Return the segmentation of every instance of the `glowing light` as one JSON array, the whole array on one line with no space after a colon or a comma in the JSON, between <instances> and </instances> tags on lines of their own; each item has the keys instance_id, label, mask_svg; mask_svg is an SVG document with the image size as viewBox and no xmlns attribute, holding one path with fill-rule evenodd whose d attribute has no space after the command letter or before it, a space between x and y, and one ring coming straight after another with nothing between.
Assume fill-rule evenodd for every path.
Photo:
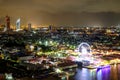
<instances>
[{"instance_id":1,"label":"glowing light","mask_svg":"<svg viewBox=\"0 0 120 80\"><path fill-rule=\"evenodd\" d=\"M6 75L6 80L14 80L12 76L12 73L8 74L6 72L5 77Z\"/></svg>"},{"instance_id":2,"label":"glowing light","mask_svg":"<svg viewBox=\"0 0 120 80\"><path fill-rule=\"evenodd\" d=\"M48 41L45 41L45 45L48 46Z\"/></svg>"},{"instance_id":3,"label":"glowing light","mask_svg":"<svg viewBox=\"0 0 120 80\"><path fill-rule=\"evenodd\" d=\"M57 73L62 73L62 70L58 68L56 68L55 71Z\"/></svg>"},{"instance_id":4,"label":"glowing light","mask_svg":"<svg viewBox=\"0 0 120 80\"><path fill-rule=\"evenodd\" d=\"M34 50L34 46L32 45L30 45L30 50L33 51Z\"/></svg>"},{"instance_id":5,"label":"glowing light","mask_svg":"<svg viewBox=\"0 0 120 80\"><path fill-rule=\"evenodd\" d=\"M34 34L36 34L36 31L33 31Z\"/></svg>"},{"instance_id":6,"label":"glowing light","mask_svg":"<svg viewBox=\"0 0 120 80\"><path fill-rule=\"evenodd\" d=\"M39 44L42 44L41 40L40 42L39 40Z\"/></svg>"},{"instance_id":7,"label":"glowing light","mask_svg":"<svg viewBox=\"0 0 120 80\"><path fill-rule=\"evenodd\" d=\"M50 44L54 43L52 42L54 41L50 41Z\"/></svg>"}]
</instances>

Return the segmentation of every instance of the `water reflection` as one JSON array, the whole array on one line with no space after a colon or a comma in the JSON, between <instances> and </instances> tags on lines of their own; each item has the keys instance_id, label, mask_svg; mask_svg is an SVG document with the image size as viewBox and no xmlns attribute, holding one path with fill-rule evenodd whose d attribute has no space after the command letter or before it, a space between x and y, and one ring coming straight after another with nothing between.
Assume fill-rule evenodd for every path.
<instances>
[{"instance_id":1,"label":"water reflection","mask_svg":"<svg viewBox=\"0 0 120 80\"><path fill-rule=\"evenodd\" d=\"M97 75L97 80L110 80L110 66L105 68L99 69L98 68L96 73Z\"/></svg>"},{"instance_id":2,"label":"water reflection","mask_svg":"<svg viewBox=\"0 0 120 80\"><path fill-rule=\"evenodd\" d=\"M112 65L108 67L99 69L87 69L85 68L77 69L74 77L74 80L120 80L120 64L118 65Z\"/></svg>"},{"instance_id":3,"label":"water reflection","mask_svg":"<svg viewBox=\"0 0 120 80\"><path fill-rule=\"evenodd\" d=\"M120 80L120 65L118 65L114 64L116 65L111 65L111 80Z\"/></svg>"},{"instance_id":4,"label":"water reflection","mask_svg":"<svg viewBox=\"0 0 120 80\"><path fill-rule=\"evenodd\" d=\"M96 70L92 69L91 70L89 69L83 68L81 69L77 69L77 71L75 75L75 80L96 80L95 74L96 76Z\"/></svg>"}]
</instances>

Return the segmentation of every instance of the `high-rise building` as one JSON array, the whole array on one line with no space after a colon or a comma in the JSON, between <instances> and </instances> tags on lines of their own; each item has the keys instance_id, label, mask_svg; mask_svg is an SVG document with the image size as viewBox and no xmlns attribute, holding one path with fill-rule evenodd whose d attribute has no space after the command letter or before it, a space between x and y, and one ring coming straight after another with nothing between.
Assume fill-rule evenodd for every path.
<instances>
[{"instance_id":1,"label":"high-rise building","mask_svg":"<svg viewBox=\"0 0 120 80\"><path fill-rule=\"evenodd\" d=\"M49 25L49 30L52 30L52 25Z\"/></svg>"},{"instance_id":2,"label":"high-rise building","mask_svg":"<svg viewBox=\"0 0 120 80\"><path fill-rule=\"evenodd\" d=\"M32 30L31 23L29 23L28 26L28 30L31 31Z\"/></svg>"},{"instance_id":3,"label":"high-rise building","mask_svg":"<svg viewBox=\"0 0 120 80\"><path fill-rule=\"evenodd\" d=\"M21 18L17 19L16 24L16 30L20 30L20 19Z\"/></svg>"},{"instance_id":4,"label":"high-rise building","mask_svg":"<svg viewBox=\"0 0 120 80\"><path fill-rule=\"evenodd\" d=\"M7 30L10 30L10 17L8 16L6 16L6 24Z\"/></svg>"}]
</instances>

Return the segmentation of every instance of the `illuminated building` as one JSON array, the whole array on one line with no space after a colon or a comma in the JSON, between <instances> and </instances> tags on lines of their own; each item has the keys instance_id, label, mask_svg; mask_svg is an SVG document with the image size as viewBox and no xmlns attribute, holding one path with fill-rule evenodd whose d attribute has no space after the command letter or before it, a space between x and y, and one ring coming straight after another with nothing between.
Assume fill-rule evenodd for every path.
<instances>
[{"instance_id":1,"label":"illuminated building","mask_svg":"<svg viewBox=\"0 0 120 80\"><path fill-rule=\"evenodd\" d=\"M8 16L6 16L6 24L7 30L10 30L10 17Z\"/></svg>"},{"instance_id":2,"label":"illuminated building","mask_svg":"<svg viewBox=\"0 0 120 80\"><path fill-rule=\"evenodd\" d=\"M17 19L16 24L16 30L20 30L20 19L21 18Z\"/></svg>"}]
</instances>

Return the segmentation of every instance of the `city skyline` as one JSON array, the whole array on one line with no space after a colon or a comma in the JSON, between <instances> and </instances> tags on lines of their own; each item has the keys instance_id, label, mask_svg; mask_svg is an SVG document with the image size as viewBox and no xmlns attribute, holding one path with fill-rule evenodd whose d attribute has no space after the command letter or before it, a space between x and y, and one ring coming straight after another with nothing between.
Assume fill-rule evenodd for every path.
<instances>
[{"instance_id":1,"label":"city skyline","mask_svg":"<svg viewBox=\"0 0 120 80\"><path fill-rule=\"evenodd\" d=\"M50 0L52 1L44 0L0 0L0 24L4 24L4 18L7 14L8 15L11 17L11 24L15 24L15 22L20 16L21 20L21 23L24 24L32 23L34 25L68 25L72 26L77 25L87 25L85 24L92 25L98 25L107 26L116 25L120 23L120 9L119 0L70 0L72 1L64 0Z\"/></svg>"}]
</instances>

